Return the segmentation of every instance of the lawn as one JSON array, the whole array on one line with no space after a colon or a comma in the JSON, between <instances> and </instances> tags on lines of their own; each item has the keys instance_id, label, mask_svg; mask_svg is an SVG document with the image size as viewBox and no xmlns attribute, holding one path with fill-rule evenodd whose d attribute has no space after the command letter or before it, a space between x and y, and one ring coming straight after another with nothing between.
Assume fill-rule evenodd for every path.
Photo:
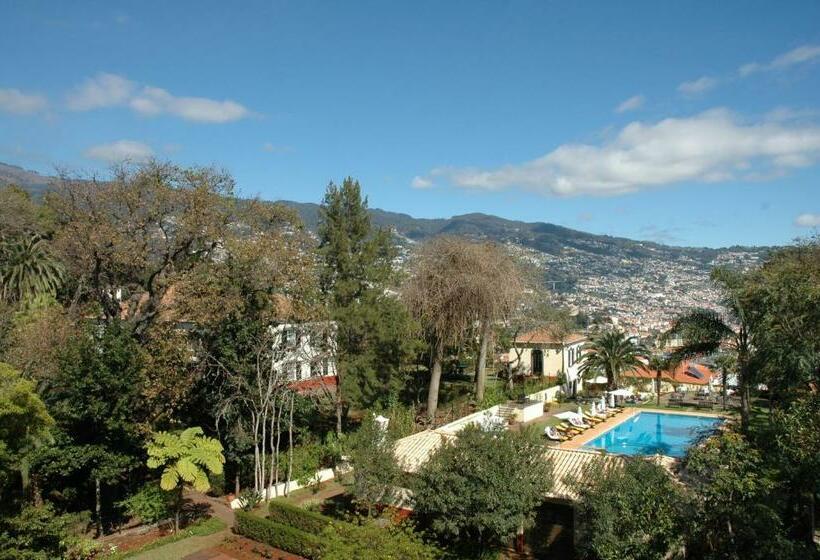
<instances>
[{"instance_id":1,"label":"lawn","mask_svg":"<svg viewBox=\"0 0 820 560\"><path fill-rule=\"evenodd\" d=\"M167 535L156 540L139 549L129 551L125 553L111 555L105 558L111 560L122 560L126 559L141 560L176 560L192 552L215 545L223 539L225 535L226 523L218 518L213 517L194 524L182 530L176 534Z\"/></svg>"}]
</instances>

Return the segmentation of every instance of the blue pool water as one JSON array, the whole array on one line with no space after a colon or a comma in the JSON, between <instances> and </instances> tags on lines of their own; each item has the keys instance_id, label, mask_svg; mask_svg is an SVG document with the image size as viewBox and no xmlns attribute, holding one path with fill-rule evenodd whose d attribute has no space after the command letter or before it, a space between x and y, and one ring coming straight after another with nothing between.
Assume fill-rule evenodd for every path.
<instances>
[{"instance_id":1,"label":"blue pool water","mask_svg":"<svg viewBox=\"0 0 820 560\"><path fill-rule=\"evenodd\" d=\"M583 445L587 448L603 449L609 452L630 455L641 455L660 454L678 458L683 457L690 446L706 433L713 432L722 421L718 418L647 412L641 412Z\"/></svg>"}]
</instances>

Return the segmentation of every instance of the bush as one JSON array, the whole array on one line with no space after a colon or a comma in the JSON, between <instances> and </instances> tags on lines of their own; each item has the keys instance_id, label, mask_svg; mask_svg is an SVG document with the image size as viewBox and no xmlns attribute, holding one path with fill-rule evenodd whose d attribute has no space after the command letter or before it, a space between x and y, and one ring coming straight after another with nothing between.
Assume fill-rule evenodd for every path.
<instances>
[{"instance_id":1,"label":"bush","mask_svg":"<svg viewBox=\"0 0 820 560\"><path fill-rule=\"evenodd\" d=\"M278 523L296 528L303 531L317 535L321 534L326 527L331 524L332 519L316 512L312 512L300 507L289 504L280 500L272 500L269 504L269 519Z\"/></svg>"},{"instance_id":2,"label":"bush","mask_svg":"<svg viewBox=\"0 0 820 560\"><path fill-rule=\"evenodd\" d=\"M346 534L350 534L355 532L357 528L356 526L346 522L336 520L320 513L313 511L278 500L272 500L269 504L269 519L277 523L294 527L302 531L310 533L314 535L321 535L325 528L331 524L338 530L342 531Z\"/></svg>"},{"instance_id":3,"label":"bush","mask_svg":"<svg viewBox=\"0 0 820 560\"><path fill-rule=\"evenodd\" d=\"M335 525L328 526L323 534L324 543L322 560L346 560L356 558L366 558L370 560L391 560L395 559L410 560L433 560L442 557L441 551L434 547L424 542L419 534L413 532L409 526L393 527L380 527L372 523L367 523L357 527L357 532L348 534L344 531L339 531Z\"/></svg>"},{"instance_id":4,"label":"bush","mask_svg":"<svg viewBox=\"0 0 820 560\"><path fill-rule=\"evenodd\" d=\"M156 482L152 482L145 485L137 492L119 503L120 506L124 507L127 513L132 516L139 517L143 523L154 523L168 518L172 515L168 493L162 490Z\"/></svg>"},{"instance_id":5,"label":"bush","mask_svg":"<svg viewBox=\"0 0 820 560\"><path fill-rule=\"evenodd\" d=\"M251 539L312 560L318 560L321 556L323 540L316 535L267 519L261 518L250 513L239 511L235 513L235 532Z\"/></svg>"},{"instance_id":6,"label":"bush","mask_svg":"<svg viewBox=\"0 0 820 560\"><path fill-rule=\"evenodd\" d=\"M219 497L225 495L225 475L224 471L218 474L208 472L208 477L210 485L209 495L210 495Z\"/></svg>"}]
</instances>

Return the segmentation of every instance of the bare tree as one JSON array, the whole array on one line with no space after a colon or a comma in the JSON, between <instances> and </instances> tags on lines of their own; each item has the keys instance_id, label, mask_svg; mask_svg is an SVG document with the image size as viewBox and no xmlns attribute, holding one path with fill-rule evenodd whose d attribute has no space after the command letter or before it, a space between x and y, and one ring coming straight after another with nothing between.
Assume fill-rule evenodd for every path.
<instances>
[{"instance_id":1,"label":"bare tree","mask_svg":"<svg viewBox=\"0 0 820 560\"><path fill-rule=\"evenodd\" d=\"M499 245L487 243L477 247L480 265L483 270L478 282L480 298L476 303L479 322L479 349L476 367L476 382L475 395L478 402L483 400L486 382L486 362L488 345L493 333L493 324L498 321L509 318L519 303L525 287L524 278L521 268L513 257Z\"/></svg>"},{"instance_id":2,"label":"bare tree","mask_svg":"<svg viewBox=\"0 0 820 560\"><path fill-rule=\"evenodd\" d=\"M431 347L431 375L427 403L427 415L432 421L436 414L445 347L461 344L468 330L475 321L486 320L494 315L486 311L494 309L488 302L493 299L489 293L491 289L487 280L488 252L487 245L471 242L466 239L446 236L436 238L426 243L417 251L411 264L412 272L403 289L403 297L409 308L425 330Z\"/></svg>"}]
</instances>

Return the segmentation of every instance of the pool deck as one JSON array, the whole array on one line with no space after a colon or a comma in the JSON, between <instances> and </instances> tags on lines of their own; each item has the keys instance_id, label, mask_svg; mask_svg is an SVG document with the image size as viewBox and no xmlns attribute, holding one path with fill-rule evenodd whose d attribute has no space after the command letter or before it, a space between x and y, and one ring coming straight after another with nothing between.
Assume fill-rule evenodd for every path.
<instances>
[{"instance_id":1,"label":"pool deck","mask_svg":"<svg viewBox=\"0 0 820 560\"><path fill-rule=\"evenodd\" d=\"M719 418L724 418L728 415L718 413L702 412L680 411L661 409L627 407L624 411L602 422L567 441L559 444L558 448L569 449L577 449L616 426L633 417L641 412L648 412L666 414L673 414L689 416Z\"/></svg>"}]
</instances>

